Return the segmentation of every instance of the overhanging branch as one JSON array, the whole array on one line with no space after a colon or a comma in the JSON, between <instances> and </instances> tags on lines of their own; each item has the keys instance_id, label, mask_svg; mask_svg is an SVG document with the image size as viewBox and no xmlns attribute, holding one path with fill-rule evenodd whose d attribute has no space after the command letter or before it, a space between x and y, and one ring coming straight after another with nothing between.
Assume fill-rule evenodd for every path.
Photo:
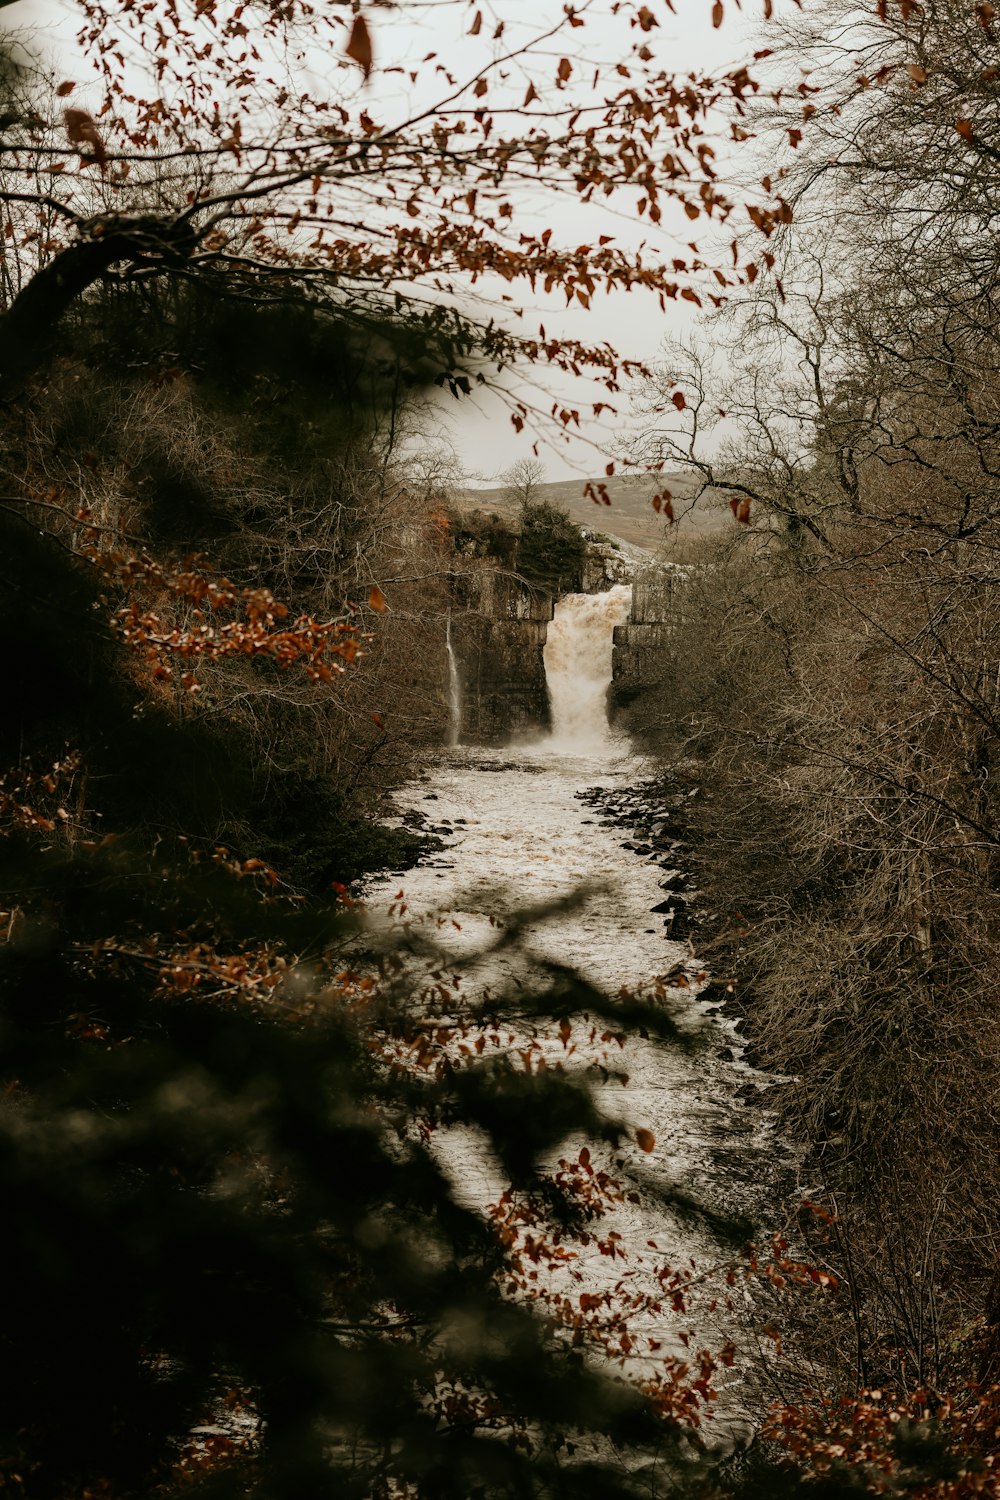
<instances>
[{"instance_id":1,"label":"overhanging branch","mask_svg":"<svg viewBox=\"0 0 1000 1500\"><path fill-rule=\"evenodd\" d=\"M51 348L60 319L74 301L115 264L126 262L163 270L183 264L197 246L198 235L189 225L170 218L104 216L81 225L83 237L63 250L29 280L0 318L0 397L11 398Z\"/></svg>"}]
</instances>

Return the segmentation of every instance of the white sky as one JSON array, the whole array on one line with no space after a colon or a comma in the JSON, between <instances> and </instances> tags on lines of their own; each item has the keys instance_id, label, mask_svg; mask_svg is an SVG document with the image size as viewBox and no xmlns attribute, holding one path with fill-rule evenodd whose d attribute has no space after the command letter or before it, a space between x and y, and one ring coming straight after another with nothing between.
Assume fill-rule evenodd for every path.
<instances>
[{"instance_id":1,"label":"white sky","mask_svg":"<svg viewBox=\"0 0 1000 1500\"><path fill-rule=\"evenodd\" d=\"M614 400L620 415L585 422L585 436L566 442L551 429L516 434L502 399L485 391L457 401L446 395L440 401L444 430L472 479L488 481L518 458L534 456L533 442L539 440L539 456L550 480L602 476L606 459L627 452L629 428L634 425L626 392L610 399L596 379L568 377L546 369L509 375L507 386L547 409L552 400L582 410L601 400ZM576 304L567 309L564 295L533 295L527 287L517 287L514 300L524 313L517 325L533 335L542 322L550 335L579 338L593 344L607 340L622 356L653 362L665 337L684 337L698 321L698 311L690 302L673 302L664 314L655 296L641 290L595 293L589 311ZM760 6L751 0L745 16L728 0L722 28L711 26L711 0L675 0L676 16L653 0L660 26L647 36L661 65L677 72L713 73L748 60L765 42ZM672 256L696 234L706 249L704 220L693 226L680 211L665 208L663 230L611 210L595 199L590 205L554 199L519 208L530 215L533 228L552 227L555 240L571 243L591 242L602 234L615 235L624 245L659 245ZM405 61L418 53L411 34L389 26L384 37L375 32L382 66ZM621 40L621 27L606 17L589 18L584 35L588 49L599 51L603 41ZM537 30L545 16L561 12L561 0L516 0Z\"/></svg>"}]
</instances>

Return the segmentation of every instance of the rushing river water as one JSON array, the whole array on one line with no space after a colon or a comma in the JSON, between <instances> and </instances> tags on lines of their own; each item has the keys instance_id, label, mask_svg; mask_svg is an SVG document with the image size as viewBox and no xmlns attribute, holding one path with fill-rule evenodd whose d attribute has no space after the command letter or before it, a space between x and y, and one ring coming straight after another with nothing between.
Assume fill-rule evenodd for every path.
<instances>
[{"instance_id":1,"label":"rushing river water","mask_svg":"<svg viewBox=\"0 0 1000 1500\"><path fill-rule=\"evenodd\" d=\"M545 653L553 716L553 735L536 743L496 750L454 745L443 751L425 774L398 794L401 816L421 814L447 838L447 848L419 867L371 888L366 899L374 921L403 887L410 914L447 913L438 941L458 959L496 940L492 922L584 892L578 904L529 925L523 948L503 951L490 960L489 982L529 977L532 953L569 964L610 994L640 988L684 963L694 972L687 945L668 940L659 907L664 901L662 861L636 851L630 829L609 822L583 794L602 787L612 799L626 795L655 770L608 730L604 700L611 673L611 631L627 612L629 589L620 588L595 596L571 596L558 604ZM669 991L674 1014L703 1044L690 1053L664 1042L631 1037L614 1061L630 1081L601 1083L596 1090L607 1112L655 1135L655 1148L647 1156L631 1141L615 1158L646 1183L639 1202L615 1211L613 1225L631 1251L630 1272L641 1282L650 1239L673 1264L717 1262L728 1254L705 1221L682 1213L660 1198L656 1189L676 1189L716 1209L767 1221L782 1151L766 1109L748 1108L738 1093L741 1084L761 1078L740 1059L740 1044L728 1019L698 1004L696 986ZM481 1206L496 1198L501 1183L479 1140L454 1131L444 1145L446 1160L463 1197ZM698 1339L741 1342L753 1307L742 1297L737 1311L695 1319ZM585 1273L595 1287L616 1280L622 1269L595 1251ZM728 1404L732 1418L745 1408L737 1377ZM655 1333L669 1342L672 1329L658 1327Z\"/></svg>"}]
</instances>

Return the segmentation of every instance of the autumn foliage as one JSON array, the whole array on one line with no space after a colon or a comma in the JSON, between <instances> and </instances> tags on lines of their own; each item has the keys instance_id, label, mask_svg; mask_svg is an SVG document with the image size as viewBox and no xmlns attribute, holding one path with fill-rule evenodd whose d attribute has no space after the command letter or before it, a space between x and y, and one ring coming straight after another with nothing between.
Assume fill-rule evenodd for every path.
<instances>
[{"instance_id":1,"label":"autumn foliage","mask_svg":"<svg viewBox=\"0 0 1000 1500\"><path fill-rule=\"evenodd\" d=\"M196 1485L224 1495L439 1500L508 1495L781 1494L801 1485L947 1497L994 1493L995 1390L856 1388L842 1400L791 1395L772 1411L761 1472L710 1464L713 1406L742 1356L693 1332L696 1311L771 1299L761 1335L778 1360L784 1319L865 1319L871 1307L833 1249L717 1219L732 1245L722 1265L680 1267L615 1226L661 1142L598 1111L589 1082L616 1076L615 1052L631 1027L677 1044L666 995L610 998L559 968L483 997L399 902L382 946L361 926L353 881L420 850L375 822L381 794L444 729L444 633L458 568L444 482L412 459L428 391L467 396L520 362L598 382L586 405L508 395L513 429L586 429L645 367L622 350L528 325L517 303L536 291L586 311L605 292L713 308L744 292L782 304L779 256L795 215L784 159L734 189L721 150L748 144L790 91L761 81L768 49L716 77L676 73L662 62L670 5L612 4L596 47L589 4L558 6L549 25L505 7L82 0L72 78L8 70L0 119L2 532L5 712L0 723L0 1193L7 1309L0 1332L0 1490L17 1500L164 1495ZM901 492L874 486L812 504L844 392L817 420L804 494L741 462L720 475L747 544L796 561L764 606L738 569L711 687L745 715L801 653L833 681L833 658L885 677L929 735L978 755L977 718L953 680L939 702L941 657L872 662L857 625L871 567L853 525L890 529L884 550L940 623L942 603L918 559L988 533L992 513L957 534L935 497L910 547ZM928 804L912 726L891 742L905 768L871 772L879 815L942 844L947 881L977 865L979 843L909 816ZM830 511L849 581L813 638L802 628L800 532L820 542ZM475 1131L501 1175L492 1203L470 1208L444 1166L441 1144L455 1127ZM537 192L559 212L603 203L658 240L656 254L624 232L572 239L524 213ZM524 573L562 585L581 559L560 518L535 508ZM810 864L803 833L762 829L758 784L726 824L766 846L787 881ZM694 725L695 747L727 795L754 780L715 720ZM780 770L796 814L834 794L787 760L803 702L782 697ZM938 997L975 967L931 912L947 984L906 947L907 973ZM842 118L799 77L783 139L796 152L810 123ZM707 393L673 378L659 394L679 422L701 416ZM890 75L929 93L940 76L920 49ZM808 868L812 897L847 887L841 855ZM826 736L872 725L846 714L836 685L820 714ZM967 431L950 430L948 497L968 470ZM982 155L983 115L969 107L950 134ZM892 424L932 406L885 382ZM930 794L970 822L974 802L929 778ZM874 616L897 653L911 615ZM611 1275L595 1290L580 1267L596 1255ZM911 432L907 477L930 462ZM990 393L972 403L976 423L993 422ZM926 889L914 854L906 900ZM814 1063L821 1026L795 1063Z\"/></svg>"},{"instance_id":2,"label":"autumn foliage","mask_svg":"<svg viewBox=\"0 0 1000 1500\"><path fill-rule=\"evenodd\" d=\"M442 730L420 701L434 703L450 564L439 494L418 492L396 445L415 393L441 379L459 393L517 354L620 381L618 353L479 322L446 299L486 278L561 288L583 307L600 284L680 296L696 258L666 271L611 243L569 249L513 224L515 187L527 175L578 197L639 184L643 215L656 222L662 200L697 192L693 216L727 213L701 133L710 98L743 97L749 78L675 84L647 49L651 11L622 12L622 47L597 110L566 116L576 69L558 40L580 29L568 11L545 38L491 51L461 77L437 62L438 102L387 122L373 90L381 41L371 14L138 4L84 8L80 79L12 84L4 131L4 429L12 451L1 523L16 570L2 605L11 712L3 728L0 999L3 1049L0 1181L11 1223L2 1265L18 1301L2 1332L0 1475L12 1496L136 1495L202 1481L241 1494L467 1495L516 1493L538 1483L579 1494L649 1494L618 1456L672 1452L712 1397L713 1356L647 1347L644 1379L634 1378L627 1278L607 1300L537 1295L536 1270L567 1266L592 1238L625 1270L632 1253L609 1221L622 1184L584 1148L553 1172L544 1165L575 1132L615 1141L621 1130L596 1112L584 1077L539 1063L566 1018L582 1010L617 1033L621 1008L565 974L540 982L536 997L493 995L481 1015L442 974L413 975L402 933L381 961L366 954L348 894L380 756L404 759L394 715L416 744ZM510 1182L491 1214L462 1205L434 1147L456 1120L485 1132ZM345 65L328 97L269 84L278 52L329 44ZM688 1277L661 1266L663 1315L684 1316ZM490 100L520 74L514 134ZM464 33L485 45L485 20L457 6Z\"/></svg>"}]
</instances>

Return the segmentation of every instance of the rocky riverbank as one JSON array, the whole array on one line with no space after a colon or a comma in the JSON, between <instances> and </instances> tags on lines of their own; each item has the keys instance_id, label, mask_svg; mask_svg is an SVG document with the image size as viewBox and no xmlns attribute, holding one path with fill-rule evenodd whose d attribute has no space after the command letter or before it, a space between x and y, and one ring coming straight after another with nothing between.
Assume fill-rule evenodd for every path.
<instances>
[{"instance_id":1,"label":"rocky riverbank","mask_svg":"<svg viewBox=\"0 0 1000 1500\"><path fill-rule=\"evenodd\" d=\"M658 774L624 787L594 786L578 794L599 822L620 834L621 847L659 867L663 899L650 908L650 916L660 921L669 940L688 943L691 957L674 980L689 985L705 1016L722 1016L733 1022L733 1045L719 1048L716 1055L723 1061L733 1061L737 1056L752 1069L760 1066L754 1045L752 1019L738 979L726 972L738 941L738 932L719 937L717 914L706 908L689 867L692 802L701 794L698 784L684 782L678 774ZM736 1095L746 1104L767 1105L770 1089L765 1081L740 1083ZM698 950L699 941L710 946L714 962L702 966Z\"/></svg>"}]
</instances>

